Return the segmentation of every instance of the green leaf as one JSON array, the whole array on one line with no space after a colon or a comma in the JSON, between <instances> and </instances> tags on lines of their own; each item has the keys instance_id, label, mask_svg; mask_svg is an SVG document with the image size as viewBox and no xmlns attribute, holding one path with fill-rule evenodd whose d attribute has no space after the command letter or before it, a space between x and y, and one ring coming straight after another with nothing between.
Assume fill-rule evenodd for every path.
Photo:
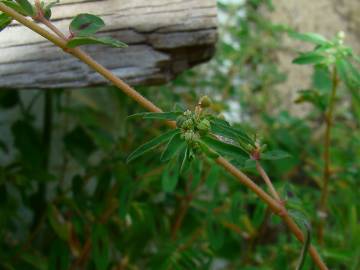
<instances>
[{"instance_id":1,"label":"green leaf","mask_svg":"<svg viewBox=\"0 0 360 270\"><path fill-rule=\"evenodd\" d=\"M309 224L308 219L309 221L309 215L304 208L304 203L296 196L295 191L293 186L287 183L283 186L282 196L286 202L286 207L288 210L290 216L292 216L296 223L301 227L303 227L305 223Z\"/></svg>"},{"instance_id":2,"label":"green leaf","mask_svg":"<svg viewBox=\"0 0 360 270\"><path fill-rule=\"evenodd\" d=\"M101 28L105 26L105 24L103 20L99 17L91 14L84 13L78 15L71 21L70 26L70 30L75 36L84 37L90 36L94 34L100 30Z\"/></svg>"},{"instance_id":3,"label":"green leaf","mask_svg":"<svg viewBox=\"0 0 360 270\"><path fill-rule=\"evenodd\" d=\"M58 237L64 241L68 241L70 234L69 227L68 225L56 207L52 204L48 206L48 213L47 215L52 228L58 236Z\"/></svg>"},{"instance_id":4,"label":"green leaf","mask_svg":"<svg viewBox=\"0 0 360 270\"><path fill-rule=\"evenodd\" d=\"M26 15L31 16L31 17L35 15L35 10L33 6L29 1L25 0L15 0L21 7L25 12Z\"/></svg>"},{"instance_id":5,"label":"green leaf","mask_svg":"<svg viewBox=\"0 0 360 270\"><path fill-rule=\"evenodd\" d=\"M312 82L314 87L319 90L322 92L320 93L325 93L330 92L332 85L332 81L330 72L328 67L324 66L315 66L314 71L312 78Z\"/></svg>"},{"instance_id":6,"label":"green leaf","mask_svg":"<svg viewBox=\"0 0 360 270\"><path fill-rule=\"evenodd\" d=\"M307 102L312 104L318 109L322 111L324 111L326 110L327 102L325 95L320 94L316 89L309 89L307 90L303 90L299 91L299 96L295 101L295 103L300 103Z\"/></svg>"},{"instance_id":7,"label":"green leaf","mask_svg":"<svg viewBox=\"0 0 360 270\"><path fill-rule=\"evenodd\" d=\"M177 117L183 114L182 112L164 112L156 113L146 112L144 113L139 113L128 116L128 119L137 118L149 119L166 120L176 121Z\"/></svg>"},{"instance_id":8,"label":"green leaf","mask_svg":"<svg viewBox=\"0 0 360 270\"><path fill-rule=\"evenodd\" d=\"M232 144L228 144L216 139L207 136L203 138L200 140L213 150L217 152L222 155L226 155L234 158L238 158L240 156L248 157L248 154L242 149Z\"/></svg>"},{"instance_id":9,"label":"green leaf","mask_svg":"<svg viewBox=\"0 0 360 270\"><path fill-rule=\"evenodd\" d=\"M191 172L192 176L191 187L192 190L196 190L195 189L201 181L201 179L203 168L203 164L201 161L201 159L196 159L192 162L191 167Z\"/></svg>"},{"instance_id":10,"label":"green leaf","mask_svg":"<svg viewBox=\"0 0 360 270\"><path fill-rule=\"evenodd\" d=\"M343 82L344 82L351 94L352 98L351 100L353 104L354 113L359 116L360 114L360 90L359 92L360 86L360 74L358 70L348 61L344 59L338 59L336 62L336 66L339 76ZM359 119L359 117L355 117L355 118Z\"/></svg>"},{"instance_id":11,"label":"green leaf","mask_svg":"<svg viewBox=\"0 0 360 270\"><path fill-rule=\"evenodd\" d=\"M12 19L13 18L4 13L1 13L0 16L0 32L4 29L11 23Z\"/></svg>"},{"instance_id":12,"label":"green leaf","mask_svg":"<svg viewBox=\"0 0 360 270\"><path fill-rule=\"evenodd\" d=\"M318 34L314 33L304 33L292 32L288 34L290 35L289 36L295 39L312 43L318 45L324 45L329 43L329 41L324 37Z\"/></svg>"},{"instance_id":13,"label":"green leaf","mask_svg":"<svg viewBox=\"0 0 360 270\"><path fill-rule=\"evenodd\" d=\"M92 257L95 265L95 269L100 270L106 270L109 264L110 247L109 244L109 236L105 226L101 224L95 224L95 226L93 226L93 229L91 237L92 241Z\"/></svg>"},{"instance_id":14,"label":"green leaf","mask_svg":"<svg viewBox=\"0 0 360 270\"><path fill-rule=\"evenodd\" d=\"M162 184L162 188L164 192L168 192L169 193L174 191L177 185L179 177L179 168L178 170L177 166L173 166L173 162L170 162L165 168L163 172L161 180Z\"/></svg>"},{"instance_id":15,"label":"green leaf","mask_svg":"<svg viewBox=\"0 0 360 270\"><path fill-rule=\"evenodd\" d=\"M309 53L303 53L298 57L293 60L292 63L301 65L314 64L314 65L319 64L326 62L327 58L325 56L315 52L311 52Z\"/></svg>"},{"instance_id":16,"label":"green leaf","mask_svg":"<svg viewBox=\"0 0 360 270\"><path fill-rule=\"evenodd\" d=\"M171 130L159 136L144 144L139 147L129 155L127 159L127 163L128 163L135 159L152 150L166 141L167 141L176 134L180 134L180 130L176 129L175 130Z\"/></svg>"},{"instance_id":17,"label":"green leaf","mask_svg":"<svg viewBox=\"0 0 360 270\"><path fill-rule=\"evenodd\" d=\"M254 143L250 136L248 135L243 131L239 129L231 127L231 126L227 121L220 119L216 118L212 118L211 120L210 118L211 127L211 131L215 134L225 137L232 140L236 142L242 142L246 144L254 145Z\"/></svg>"},{"instance_id":18,"label":"green leaf","mask_svg":"<svg viewBox=\"0 0 360 270\"><path fill-rule=\"evenodd\" d=\"M210 218L207 225L207 235L210 243L213 249L218 250L223 246L225 238L224 232L220 224L217 223L215 219L214 221L213 218Z\"/></svg>"},{"instance_id":19,"label":"green leaf","mask_svg":"<svg viewBox=\"0 0 360 270\"><path fill-rule=\"evenodd\" d=\"M161 161L167 161L174 157L180 150L180 149L185 148L186 144L186 142L181 138L181 134L180 133L176 133L170 140L167 145L160 158Z\"/></svg>"},{"instance_id":20,"label":"green leaf","mask_svg":"<svg viewBox=\"0 0 360 270\"><path fill-rule=\"evenodd\" d=\"M238 224L238 223L240 219L240 214L242 210L242 195L240 192L236 192L231 198L231 202L230 215L231 219L234 224Z\"/></svg>"},{"instance_id":21,"label":"green leaf","mask_svg":"<svg viewBox=\"0 0 360 270\"><path fill-rule=\"evenodd\" d=\"M52 241L50 249L49 263L49 267L48 270L64 270L69 269L70 259L69 253L69 249L68 244L60 240L54 240L56 241Z\"/></svg>"},{"instance_id":22,"label":"green leaf","mask_svg":"<svg viewBox=\"0 0 360 270\"><path fill-rule=\"evenodd\" d=\"M201 141L200 140L199 144L201 151L207 156L212 159L215 159L219 157L219 154L217 153L213 150L205 143Z\"/></svg>"},{"instance_id":23,"label":"green leaf","mask_svg":"<svg viewBox=\"0 0 360 270\"><path fill-rule=\"evenodd\" d=\"M94 37L74 37L67 42L67 47L72 48L73 48L84 45L92 45L96 44L105 45L117 48L126 48L127 46L126 44L120 41L113 39L109 37L98 37L100 38Z\"/></svg>"},{"instance_id":24,"label":"green leaf","mask_svg":"<svg viewBox=\"0 0 360 270\"><path fill-rule=\"evenodd\" d=\"M119 194L119 205L120 203L121 207L119 207L119 214L122 219L126 219L125 218L129 210L130 206L131 199L135 189L136 189L136 183L127 179L121 186L121 188ZM121 174L122 178L124 178L123 175L124 174Z\"/></svg>"},{"instance_id":25,"label":"green leaf","mask_svg":"<svg viewBox=\"0 0 360 270\"><path fill-rule=\"evenodd\" d=\"M55 6L55 5L59 3L59 0L58 0L50 2L46 6L44 2L40 3L42 4L42 7L45 18L49 20L51 17L52 13L51 8Z\"/></svg>"},{"instance_id":26,"label":"green leaf","mask_svg":"<svg viewBox=\"0 0 360 270\"><path fill-rule=\"evenodd\" d=\"M358 88L357 91L360 87L360 72L348 61L344 59L338 59L336 62L336 66L338 73L340 77L345 83L349 88Z\"/></svg>"},{"instance_id":27,"label":"green leaf","mask_svg":"<svg viewBox=\"0 0 360 270\"><path fill-rule=\"evenodd\" d=\"M211 168L206 180L206 186L211 190L213 190L216 186L219 180L220 170L218 166L213 165Z\"/></svg>"},{"instance_id":28,"label":"green leaf","mask_svg":"<svg viewBox=\"0 0 360 270\"><path fill-rule=\"evenodd\" d=\"M179 155L178 162L179 170L179 174L180 174L185 171L189 168L190 162L189 151L191 151L189 147L184 147L186 148L182 150Z\"/></svg>"},{"instance_id":29,"label":"green leaf","mask_svg":"<svg viewBox=\"0 0 360 270\"><path fill-rule=\"evenodd\" d=\"M12 1L8 0L1 0L3 1L0 1L9 7L13 9L19 13L25 16L27 15L27 12L18 4Z\"/></svg>"},{"instance_id":30,"label":"green leaf","mask_svg":"<svg viewBox=\"0 0 360 270\"><path fill-rule=\"evenodd\" d=\"M296 270L300 270L303 269L306 257L310 246L311 238L311 231L310 226L306 223L304 223L304 225L306 229L305 236L306 234L305 239L301 252L299 259L299 261L297 265Z\"/></svg>"},{"instance_id":31,"label":"green leaf","mask_svg":"<svg viewBox=\"0 0 360 270\"><path fill-rule=\"evenodd\" d=\"M241 169L248 170L255 169L256 167L256 161L254 159L250 158L251 159L246 159L243 163L241 167L243 168ZM238 160L236 161L240 161L242 160Z\"/></svg>"},{"instance_id":32,"label":"green leaf","mask_svg":"<svg viewBox=\"0 0 360 270\"><path fill-rule=\"evenodd\" d=\"M30 269L45 270L49 269L48 268L48 265L46 257L36 253L22 253L20 256L22 261L26 262L27 263L33 267L33 268Z\"/></svg>"},{"instance_id":33,"label":"green leaf","mask_svg":"<svg viewBox=\"0 0 360 270\"><path fill-rule=\"evenodd\" d=\"M274 151L269 151L261 154L261 160L277 160L291 157L292 156L288 153L284 151L280 150L272 150Z\"/></svg>"}]
</instances>

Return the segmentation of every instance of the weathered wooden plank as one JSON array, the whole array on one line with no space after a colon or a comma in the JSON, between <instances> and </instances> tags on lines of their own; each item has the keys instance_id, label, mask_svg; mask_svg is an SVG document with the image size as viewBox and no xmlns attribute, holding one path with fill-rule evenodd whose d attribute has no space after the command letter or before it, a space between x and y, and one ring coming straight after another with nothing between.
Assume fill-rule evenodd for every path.
<instances>
[{"instance_id":1,"label":"weathered wooden plank","mask_svg":"<svg viewBox=\"0 0 360 270\"><path fill-rule=\"evenodd\" d=\"M78 0L63 0L60 5L55 7L53 13L53 20L57 27L66 33L70 21L76 14L89 12L101 16L108 25L98 34L117 38L129 44L129 48L123 49L116 49L100 46L88 46L83 48L98 61L131 84L159 84L167 82L176 75L198 63L206 61L212 57L217 36L216 0L106 0L100 1ZM0 87L21 88L40 88L79 87L106 83L106 81L96 74L85 65L53 46L46 40L17 23L12 25L0 33Z\"/></svg>"}]
</instances>

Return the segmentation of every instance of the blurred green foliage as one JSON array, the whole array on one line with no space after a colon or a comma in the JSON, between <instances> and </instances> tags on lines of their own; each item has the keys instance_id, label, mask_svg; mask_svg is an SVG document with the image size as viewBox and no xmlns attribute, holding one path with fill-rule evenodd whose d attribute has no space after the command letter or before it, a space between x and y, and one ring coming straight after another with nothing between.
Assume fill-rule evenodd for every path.
<instances>
[{"instance_id":1,"label":"blurred green foliage","mask_svg":"<svg viewBox=\"0 0 360 270\"><path fill-rule=\"evenodd\" d=\"M126 158L136 147L168 130L161 122L138 119L127 121L127 115L142 112L140 108L114 87L99 88L27 92L1 89L0 96L1 119L0 125L4 135L0 140L0 269L99 269L244 269L295 269L301 246L289 233L281 222L256 196L240 185L210 160L194 160L191 171L181 175L176 183L172 182L173 175L159 159L160 152L152 151L127 165ZM219 3L220 35L216 56L210 63L186 72L167 86L143 87L140 91L167 111L173 110L175 103L192 109L200 95L208 94L215 101L211 108L217 113L221 113L236 126L260 136L269 149L279 149L278 156L288 152L289 157L279 160L264 160L264 166L290 207L300 205L315 228L319 221L317 211L321 190L324 115L331 84L327 69L314 67L312 86L300 92L294 107L300 102L310 102L305 115L301 117L281 104L283 93L276 88L287 76L276 66L276 53L281 47L282 37L288 27L273 24L259 14L259 8L273 9L272 1L248 0L241 4ZM331 149L331 165L332 173L325 231L325 243L319 250L331 269L360 269L360 191L358 183L360 176L359 88L350 80L350 85L340 84L338 105L336 107ZM252 163L233 160L236 165L248 173L262 186L261 180ZM315 269L311 260L306 258L304 269ZM316 246L316 232L312 240Z\"/></svg>"}]
</instances>

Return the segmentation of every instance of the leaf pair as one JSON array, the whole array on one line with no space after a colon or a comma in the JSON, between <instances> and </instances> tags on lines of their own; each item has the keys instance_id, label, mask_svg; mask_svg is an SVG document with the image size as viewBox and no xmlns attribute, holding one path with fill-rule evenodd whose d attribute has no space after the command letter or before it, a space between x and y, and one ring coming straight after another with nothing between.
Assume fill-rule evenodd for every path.
<instances>
[{"instance_id":1,"label":"leaf pair","mask_svg":"<svg viewBox=\"0 0 360 270\"><path fill-rule=\"evenodd\" d=\"M104 21L100 17L90 14L84 13L76 16L71 22L69 27L70 31L74 37L69 40L67 44L68 48L72 48L83 45L96 44L106 45L118 48L123 48L128 46L126 44L118 40L108 37L94 37L93 35L97 33L100 29L104 27L105 25Z\"/></svg>"},{"instance_id":2,"label":"leaf pair","mask_svg":"<svg viewBox=\"0 0 360 270\"><path fill-rule=\"evenodd\" d=\"M1 0L0 2L4 3L4 4L13 9L19 13L25 16L29 16L32 17L36 15L36 10L35 8L29 1L25 0Z\"/></svg>"},{"instance_id":3,"label":"leaf pair","mask_svg":"<svg viewBox=\"0 0 360 270\"><path fill-rule=\"evenodd\" d=\"M1 0L0 2L4 3L4 4L13 9L17 12L25 16L29 16L35 18L37 14L36 7L26 0L14 0L16 1L8 0ZM42 11L43 14L46 19L50 19L51 15L51 8L56 5L59 1L60 0L56 0L47 4L43 1L40 3ZM1 17L3 17L3 14L0 14L0 31L1 31L3 24L2 26L2 21Z\"/></svg>"},{"instance_id":4,"label":"leaf pair","mask_svg":"<svg viewBox=\"0 0 360 270\"><path fill-rule=\"evenodd\" d=\"M300 103L307 102L313 104L314 106L322 111L325 111L326 109L327 104L325 95L320 93L317 89L305 89L307 90L303 90L299 91L300 96L295 100L295 103Z\"/></svg>"},{"instance_id":5,"label":"leaf pair","mask_svg":"<svg viewBox=\"0 0 360 270\"><path fill-rule=\"evenodd\" d=\"M0 2L13 9L17 12L25 16L33 16L36 14L35 9L32 5L31 3L26 0L16 0L15 2L11 0L1 0ZM1 31L7 27L11 22L12 21L12 17L4 13L0 13L0 31Z\"/></svg>"},{"instance_id":6,"label":"leaf pair","mask_svg":"<svg viewBox=\"0 0 360 270\"><path fill-rule=\"evenodd\" d=\"M343 45L344 33L340 32L334 39L328 40L324 37L318 34L312 33L302 33L290 32L289 35L296 39L314 44L316 46L313 51L302 53L300 53L300 56L294 59L293 62L294 64L305 65L309 64L314 65L323 65L328 66L335 63L336 61L345 57L353 55L351 48L347 47Z\"/></svg>"},{"instance_id":7,"label":"leaf pair","mask_svg":"<svg viewBox=\"0 0 360 270\"><path fill-rule=\"evenodd\" d=\"M231 127L229 123L225 121L214 117L210 117L211 129L211 134L206 135L201 137L197 143L201 151L210 158L215 159L221 154L236 159L249 157L249 151L245 149L241 145L246 145L253 148L255 144L251 137L241 130ZM127 162L129 162L154 149L167 141L168 143L160 158L161 161L167 161L171 159L180 152L182 156L179 167L181 172L184 167L186 162L191 159L189 156L192 150L186 143L181 136L181 131L179 128L168 132L142 145L129 155ZM141 113L130 116L129 118L140 117L147 119L154 119L171 121L175 121L178 117L182 115L182 112L163 112L159 113ZM288 157L290 156L284 151L277 150L262 154L262 159L271 160L276 160ZM214 135L219 135L223 137L225 141L217 139ZM235 143L226 142L227 139ZM235 145L237 141L239 144Z\"/></svg>"}]
</instances>

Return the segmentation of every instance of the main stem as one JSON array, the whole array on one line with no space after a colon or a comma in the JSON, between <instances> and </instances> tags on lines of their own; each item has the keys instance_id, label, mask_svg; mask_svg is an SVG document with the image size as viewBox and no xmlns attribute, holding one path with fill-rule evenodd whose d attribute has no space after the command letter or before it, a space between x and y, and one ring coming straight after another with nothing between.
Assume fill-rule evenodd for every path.
<instances>
[{"instance_id":1,"label":"main stem","mask_svg":"<svg viewBox=\"0 0 360 270\"><path fill-rule=\"evenodd\" d=\"M72 49L66 48L67 41L62 38L58 37L44 29L35 23L29 20L4 4L0 2L0 10L6 13L22 24L55 44L67 52L71 54L83 62L96 71L115 85L126 94L137 102L144 108L152 112L162 112L162 110L140 94L122 80L98 63L79 48ZM249 188L258 195L260 199L266 203L274 213L280 213L284 211L284 207L265 192L249 178L235 167L223 157L218 157L216 162L236 178L241 183ZM300 242L304 242L304 235L300 229L285 211L281 216L285 223ZM313 246L312 245L309 249L310 254L318 268L322 270L327 270L327 267ZM175 122L167 122L169 126L176 127Z\"/></svg>"},{"instance_id":2,"label":"main stem","mask_svg":"<svg viewBox=\"0 0 360 270\"><path fill-rule=\"evenodd\" d=\"M318 230L318 239L320 244L323 244L325 220L327 216L327 203L329 192L329 181L331 176L330 159L331 130L333 123L333 116L335 104L336 94L338 84L337 71L335 65L332 72L332 88L330 97L329 102L328 109L325 115L325 125L326 123L325 131L323 157L324 162L323 177L323 184L321 194L320 202L318 210L319 216L320 218Z\"/></svg>"}]
</instances>

